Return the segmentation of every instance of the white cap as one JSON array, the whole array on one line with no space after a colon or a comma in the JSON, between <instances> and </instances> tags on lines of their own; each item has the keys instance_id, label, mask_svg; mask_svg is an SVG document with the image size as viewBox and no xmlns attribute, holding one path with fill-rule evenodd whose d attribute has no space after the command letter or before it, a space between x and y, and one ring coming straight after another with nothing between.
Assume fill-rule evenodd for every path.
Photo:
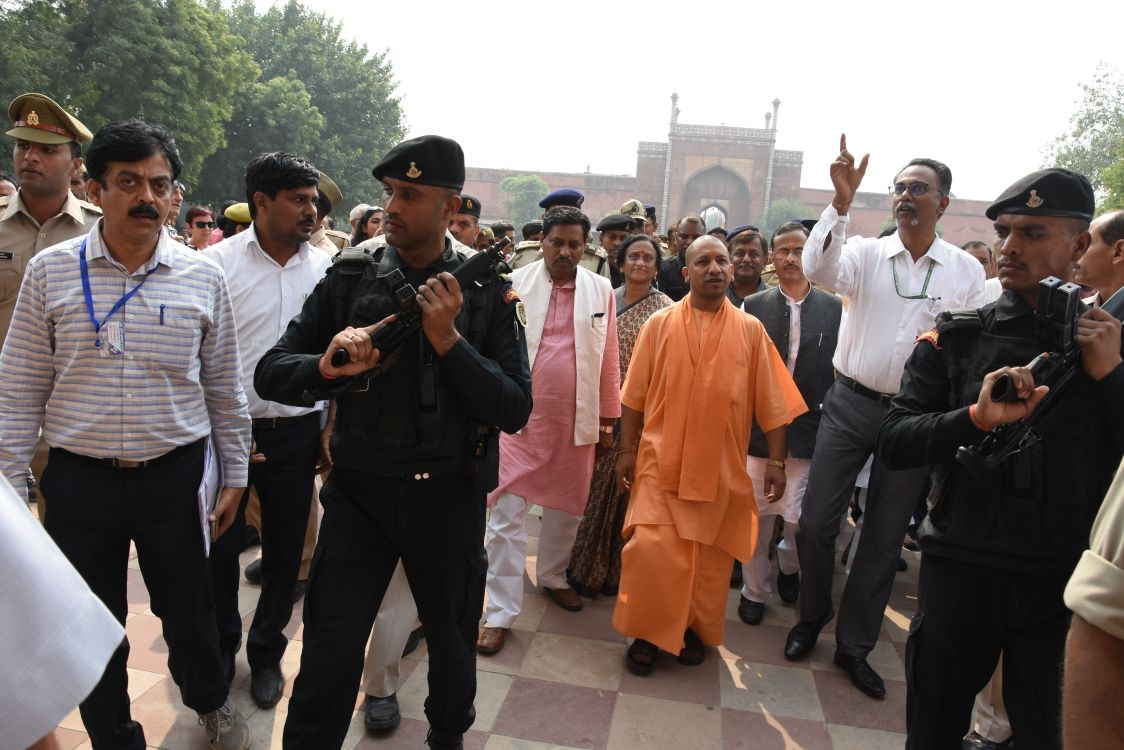
<instances>
[{"instance_id":1,"label":"white cap","mask_svg":"<svg viewBox=\"0 0 1124 750\"><path fill-rule=\"evenodd\" d=\"M351 210L349 216L349 221L355 221L361 219L364 213L372 208L371 206L365 203L360 203Z\"/></svg>"}]
</instances>

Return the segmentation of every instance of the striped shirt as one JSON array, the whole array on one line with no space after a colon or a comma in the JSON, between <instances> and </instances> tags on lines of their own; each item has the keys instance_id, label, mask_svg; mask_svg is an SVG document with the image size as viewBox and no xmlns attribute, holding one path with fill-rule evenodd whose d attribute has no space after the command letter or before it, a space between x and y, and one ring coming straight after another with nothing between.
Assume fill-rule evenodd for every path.
<instances>
[{"instance_id":1,"label":"striped shirt","mask_svg":"<svg viewBox=\"0 0 1124 750\"><path fill-rule=\"evenodd\" d=\"M230 297L221 268L162 233L152 258L131 275L109 255L100 234L101 222L87 235L76 237L44 250L29 261L0 360L0 471L20 490L25 492L25 476L41 427L47 444L86 456L135 460L151 459L212 434L222 464L225 487L246 487L251 430L246 398L239 376L239 352ZM100 348L85 302L78 255L85 239L94 312L103 324ZM114 303L144 279L143 285L116 313L105 319ZM120 343L121 353L113 353L110 341Z\"/></svg>"}]
</instances>

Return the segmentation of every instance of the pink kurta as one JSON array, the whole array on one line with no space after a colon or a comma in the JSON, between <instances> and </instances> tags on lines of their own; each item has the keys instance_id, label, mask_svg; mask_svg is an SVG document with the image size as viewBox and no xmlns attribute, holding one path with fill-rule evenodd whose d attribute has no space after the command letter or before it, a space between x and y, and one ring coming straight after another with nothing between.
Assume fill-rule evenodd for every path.
<instances>
[{"instance_id":1,"label":"pink kurta","mask_svg":"<svg viewBox=\"0 0 1124 750\"><path fill-rule=\"evenodd\" d=\"M574 445L577 376L574 319L575 285L572 281L563 285L553 284L542 335L532 372L533 409L526 427L516 435L500 433L500 483L489 497L489 506L505 493L517 494L528 502L578 515L583 515L587 503L595 456L595 445ZM615 306L612 296L606 313L607 327L598 394L586 394L584 398L598 398L600 417L615 418L620 417L618 345Z\"/></svg>"}]
</instances>

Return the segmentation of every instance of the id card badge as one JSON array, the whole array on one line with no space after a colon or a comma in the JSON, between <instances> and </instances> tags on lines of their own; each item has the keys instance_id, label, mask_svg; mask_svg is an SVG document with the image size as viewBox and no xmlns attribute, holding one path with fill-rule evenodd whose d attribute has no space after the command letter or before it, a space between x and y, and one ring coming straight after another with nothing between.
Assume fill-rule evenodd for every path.
<instances>
[{"instance_id":1,"label":"id card badge","mask_svg":"<svg viewBox=\"0 0 1124 750\"><path fill-rule=\"evenodd\" d=\"M103 357L113 357L123 355L125 350L124 329L123 321L119 320L112 320L107 322L102 328L101 335L102 346L100 348L100 352Z\"/></svg>"}]
</instances>

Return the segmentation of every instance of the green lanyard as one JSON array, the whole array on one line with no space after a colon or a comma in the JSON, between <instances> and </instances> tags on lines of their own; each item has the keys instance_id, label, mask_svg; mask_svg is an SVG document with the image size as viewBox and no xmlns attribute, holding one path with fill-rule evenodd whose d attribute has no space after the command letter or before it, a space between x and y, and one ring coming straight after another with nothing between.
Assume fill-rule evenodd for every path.
<instances>
[{"instance_id":1,"label":"green lanyard","mask_svg":"<svg viewBox=\"0 0 1124 750\"><path fill-rule=\"evenodd\" d=\"M891 260L891 267L896 294L901 298L909 300L928 299L927 290L932 276L935 263L932 258L929 258L929 268L920 293L916 295L903 295L900 289L897 275L895 261L897 256L895 255Z\"/></svg>"}]
</instances>

